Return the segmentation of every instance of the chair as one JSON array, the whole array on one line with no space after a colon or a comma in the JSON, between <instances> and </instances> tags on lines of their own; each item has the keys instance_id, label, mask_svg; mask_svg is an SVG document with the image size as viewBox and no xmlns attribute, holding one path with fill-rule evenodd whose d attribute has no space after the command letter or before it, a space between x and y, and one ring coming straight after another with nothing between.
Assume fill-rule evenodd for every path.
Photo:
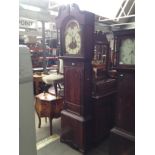
<instances>
[{"instance_id":1,"label":"chair","mask_svg":"<svg viewBox=\"0 0 155 155\"><path fill-rule=\"evenodd\" d=\"M42 77L43 82L48 86L49 86L53 85L55 90L55 95L58 96L58 88L57 90L58 87L61 88L60 85L61 82L62 84L64 79L63 70L63 60L61 59L59 59L59 64L58 71L56 73L52 73L44 77Z\"/></svg>"}]
</instances>

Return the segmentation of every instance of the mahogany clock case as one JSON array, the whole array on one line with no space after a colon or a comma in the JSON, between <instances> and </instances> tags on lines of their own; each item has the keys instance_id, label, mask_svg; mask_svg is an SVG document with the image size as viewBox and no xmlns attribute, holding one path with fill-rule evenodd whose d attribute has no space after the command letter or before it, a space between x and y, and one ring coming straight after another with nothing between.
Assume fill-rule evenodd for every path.
<instances>
[{"instance_id":1,"label":"mahogany clock case","mask_svg":"<svg viewBox=\"0 0 155 155\"><path fill-rule=\"evenodd\" d=\"M114 123L115 121L115 126L112 131L111 129L110 142L110 155L125 155L123 154L130 155L134 155L135 153L135 65L131 63L132 64L127 64L129 63L128 59L127 62L124 61L125 64L120 63L120 59L121 53L120 55L121 49L120 51L122 44L123 40L128 39L134 40L135 36L134 30L127 30L125 31L114 32L115 41L115 45L117 54L117 83L117 98L114 106L115 108L115 118ZM129 49L129 51L133 48L132 46L128 46L127 52Z\"/></svg>"},{"instance_id":2,"label":"mahogany clock case","mask_svg":"<svg viewBox=\"0 0 155 155\"><path fill-rule=\"evenodd\" d=\"M64 63L64 109L61 114L61 126L62 128L61 141L67 143L72 146L78 149L82 152L85 152L90 146L91 129L90 125L91 121L91 107L92 105L91 100L91 96L92 68L91 61L93 56L94 40L94 21L95 17L92 13L84 11L80 11L77 5L74 4L72 5L65 6L60 9L59 14L56 21L57 26L60 30L60 39L62 55L61 57ZM66 43L65 38L67 29L75 29L72 27L67 27L73 20L78 25L79 23L79 30L78 35L80 35L81 45L77 52L73 52L76 47L74 43L71 38L71 43L69 43L71 53L66 47Z\"/></svg>"},{"instance_id":3,"label":"mahogany clock case","mask_svg":"<svg viewBox=\"0 0 155 155\"><path fill-rule=\"evenodd\" d=\"M118 55L117 58L117 70L118 74L117 79L117 101L115 105L115 109L116 113L115 118L115 122L117 127L129 132L131 132L134 136L135 128L135 65L133 64L120 64L120 51L121 43L124 39L129 38L135 39L135 30L125 30L123 31L116 32L114 33L115 39L116 47Z\"/></svg>"}]
</instances>

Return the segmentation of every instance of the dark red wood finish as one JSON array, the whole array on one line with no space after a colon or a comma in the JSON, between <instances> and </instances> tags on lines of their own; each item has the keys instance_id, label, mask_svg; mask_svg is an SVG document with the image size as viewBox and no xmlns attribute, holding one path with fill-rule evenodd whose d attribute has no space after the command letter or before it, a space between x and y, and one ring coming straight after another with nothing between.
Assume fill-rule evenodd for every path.
<instances>
[{"instance_id":1,"label":"dark red wood finish","mask_svg":"<svg viewBox=\"0 0 155 155\"><path fill-rule=\"evenodd\" d=\"M127 132L125 132L117 128L115 128L111 130L111 132L109 144L109 154L112 155L134 155L135 153L135 138L131 133Z\"/></svg>"},{"instance_id":2,"label":"dark red wood finish","mask_svg":"<svg viewBox=\"0 0 155 155\"><path fill-rule=\"evenodd\" d=\"M83 76L84 68L84 64L82 63L77 62L73 61L75 62L65 62L64 65L64 74L65 80L64 78L65 86L66 86L65 89L65 106L66 110L70 111L79 115L81 115L82 109L81 105L83 105L83 98L81 94L82 91L83 93L83 88L84 74Z\"/></svg>"},{"instance_id":3,"label":"dark red wood finish","mask_svg":"<svg viewBox=\"0 0 155 155\"><path fill-rule=\"evenodd\" d=\"M93 145L99 144L101 142L109 135L110 131L114 125L114 103L116 95L116 93L113 93L97 98L94 97L93 100L93 136L92 141L93 139Z\"/></svg>"},{"instance_id":4,"label":"dark red wood finish","mask_svg":"<svg viewBox=\"0 0 155 155\"><path fill-rule=\"evenodd\" d=\"M135 132L135 71L133 70L126 70L122 69L124 70L118 70L118 78L117 83L118 81L117 88L118 92L117 96L116 111L115 119L116 125L117 127L132 133L134 134Z\"/></svg>"},{"instance_id":5,"label":"dark red wood finish","mask_svg":"<svg viewBox=\"0 0 155 155\"><path fill-rule=\"evenodd\" d=\"M91 100L91 96L92 88L91 90L92 74L92 68L91 61L93 56L94 40L94 21L95 19L94 14L84 11L80 11L77 5L73 4L74 5L69 5L60 9L58 17L56 22L57 26L60 30L60 38L62 54L61 58L63 59L64 63L64 102L65 106L61 116L61 124L62 128L61 141L67 143L72 146L78 149L82 152L86 152L90 147L91 141L90 142L91 132L91 119L92 121L91 114L91 108L92 104ZM78 21L80 25L82 31L81 33L82 41L80 54L68 54L65 50L65 36L64 32L66 24L70 19L74 19Z\"/></svg>"},{"instance_id":6,"label":"dark red wood finish","mask_svg":"<svg viewBox=\"0 0 155 155\"><path fill-rule=\"evenodd\" d=\"M96 79L92 77L93 73L92 71L94 66L92 65L93 55L95 43L104 44L104 42L100 42L94 35L94 26L95 22L93 14L85 11L80 11L76 5L70 5L72 6L67 6L60 9L59 14L57 18L57 26L60 30L60 38L62 54L61 58L64 60L64 109L61 113L61 122L62 132L60 140L78 149L83 152L86 152L94 144L100 143L104 138L109 135L110 129L114 126L114 122L120 127L132 131L132 127L130 128L131 123L126 123L134 118L127 117L123 118L125 114L128 114L126 107L130 106L129 111L131 112L133 107L129 103L125 101L127 97L133 94L128 93L129 89L131 89L135 86L128 87L129 80L131 80L133 84L132 76L122 70L126 80L124 81L123 86L121 81L118 77L118 93L116 97L117 88L116 79L111 79L108 75L108 66L104 66L101 74L104 75ZM70 54L71 55L66 54L65 49L65 42L64 34L65 26L70 19L75 19L79 22L82 29L82 44L81 53L76 55ZM122 93L125 93L124 101L120 103L118 103L120 97L122 101ZM107 55L106 65L108 65L109 52L108 50ZM105 44L109 47L107 40ZM133 100L131 96L129 102ZM97 69L101 69L97 65ZM117 97L117 102L115 105L116 99ZM115 115L116 119L114 119L114 113ZM128 68L133 68L133 66ZM126 110L124 114L124 109ZM104 38L105 40L105 33ZM97 41L93 40L96 39Z\"/></svg>"},{"instance_id":7,"label":"dark red wood finish","mask_svg":"<svg viewBox=\"0 0 155 155\"><path fill-rule=\"evenodd\" d=\"M134 155L134 145L135 125L135 65L127 65L119 64L119 55L121 42L124 38L129 37L134 38L135 34L134 35L134 30L127 30L125 31L117 32L113 33L115 34L115 39L117 50L117 73L117 99L115 105L115 126L114 130L111 131L110 144L110 155L125 155L123 154L130 155Z\"/></svg>"},{"instance_id":8,"label":"dark red wood finish","mask_svg":"<svg viewBox=\"0 0 155 155\"><path fill-rule=\"evenodd\" d=\"M64 142L68 144L74 148L80 150L81 152L85 152L90 149L92 141L92 135L91 119L90 117L86 117L80 116L70 112L63 110L61 114L61 125L62 131L61 138L61 142Z\"/></svg>"},{"instance_id":9,"label":"dark red wood finish","mask_svg":"<svg viewBox=\"0 0 155 155\"><path fill-rule=\"evenodd\" d=\"M117 84L117 91L118 89L116 108L116 125L117 127L130 132L134 134L135 129L135 65L127 65L119 64L119 57L117 59L117 69L118 73ZM134 38L135 36L135 31L133 30L126 30L122 31L116 32L113 34L115 35L116 43L117 43L116 45L118 56L119 56L120 51L121 41L125 38Z\"/></svg>"}]
</instances>

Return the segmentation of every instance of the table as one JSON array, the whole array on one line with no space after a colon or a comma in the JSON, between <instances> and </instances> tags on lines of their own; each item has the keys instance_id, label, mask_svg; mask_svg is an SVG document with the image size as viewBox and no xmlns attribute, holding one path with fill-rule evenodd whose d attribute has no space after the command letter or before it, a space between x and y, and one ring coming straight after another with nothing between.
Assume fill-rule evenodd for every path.
<instances>
[{"instance_id":1,"label":"table","mask_svg":"<svg viewBox=\"0 0 155 155\"><path fill-rule=\"evenodd\" d=\"M63 74L53 73L52 73L48 75L41 72L40 71L40 75L35 73L33 75L33 79L35 86L35 94L39 94L40 92L39 88L41 87L39 86L41 82L43 82L47 85L51 85L53 84L55 91L56 97L58 93L57 88L57 86L61 83L63 83L64 78Z\"/></svg>"},{"instance_id":2,"label":"table","mask_svg":"<svg viewBox=\"0 0 155 155\"><path fill-rule=\"evenodd\" d=\"M57 96L57 97L48 93L41 93L35 96L36 101L35 102L35 109L37 113L39 119L39 123L38 127L40 128L41 124L41 117L48 117L50 122L50 135L52 135L52 119L55 118L59 118L61 114L61 110L63 109L63 98L59 96Z\"/></svg>"},{"instance_id":3,"label":"table","mask_svg":"<svg viewBox=\"0 0 155 155\"><path fill-rule=\"evenodd\" d=\"M56 73L55 73L45 76L42 78L43 82L47 84L48 85L52 85L53 84L54 86L56 97L58 93L57 91L57 88L58 84L62 83L64 79L64 75L62 74Z\"/></svg>"}]
</instances>

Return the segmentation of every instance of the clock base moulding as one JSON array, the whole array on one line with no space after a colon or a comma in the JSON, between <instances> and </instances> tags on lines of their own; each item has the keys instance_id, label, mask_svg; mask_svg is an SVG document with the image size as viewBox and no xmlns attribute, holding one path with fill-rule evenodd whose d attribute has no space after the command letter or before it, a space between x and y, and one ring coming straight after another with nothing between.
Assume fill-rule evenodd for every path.
<instances>
[{"instance_id":1,"label":"clock base moulding","mask_svg":"<svg viewBox=\"0 0 155 155\"><path fill-rule=\"evenodd\" d=\"M78 150L83 153L88 151L91 147L91 143L92 139L91 133L92 133L90 129L91 129L91 118L89 117L86 118L82 116L74 114L74 113L69 112L65 110L64 109L61 113L61 125L62 131L60 139L60 141L68 144L72 147ZM86 135L88 136L85 136Z\"/></svg>"}]
</instances>

